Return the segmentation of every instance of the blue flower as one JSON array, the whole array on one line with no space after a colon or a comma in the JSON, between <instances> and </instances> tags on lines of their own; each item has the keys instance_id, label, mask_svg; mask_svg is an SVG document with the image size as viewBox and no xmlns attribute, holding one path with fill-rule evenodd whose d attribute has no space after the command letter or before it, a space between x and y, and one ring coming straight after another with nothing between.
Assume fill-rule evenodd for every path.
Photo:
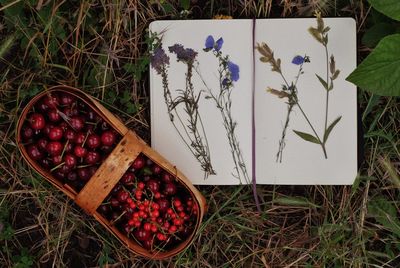
<instances>
[{"instance_id":1,"label":"blue flower","mask_svg":"<svg viewBox=\"0 0 400 268\"><path fill-rule=\"evenodd\" d=\"M213 49L218 52L221 49L224 42L222 38L223 37L219 38L215 43L214 37L210 35L206 38L205 45L205 50L208 51L212 50Z\"/></svg>"},{"instance_id":2,"label":"blue flower","mask_svg":"<svg viewBox=\"0 0 400 268\"><path fill-rule=\"evenodd\" d=\"M238 81L239 79L239 66L234 63L230 61L228 61L228 69L230 73L231 80L234 81Z\"/></svg>"},{"instance_id":3,"label":"blue flower","mask_svg":"<svg viewBox=\"0 0 400 268\"><path fill-rule=\"evenodd\" d=\"M299 55L298 55L294 57L292 61L292 63L296 65L300 65L304 63L305 58Z\"/></svg>"},{"instance_id":4,"label":"blue flower","mask_svg":"<svg viewBox=\"0 0 400 268\"><path fill-rule=\"evenodd\" d=\"M209 35L206 39L205 43L205 47L206 49L210 49L214 48L214 41L215 43L213 36Z\"/></svg>"},{"instance_id":5,"label":"blue flower","mask_svg":"<svg viewBox=\"0 0 400 268\"><path fill-rule=\"evenodd\" d=\"M220 38L216 41L215 50L218 51L221 49L224 42L222 38L222 37Z\"/></svg>"}]
</instances>

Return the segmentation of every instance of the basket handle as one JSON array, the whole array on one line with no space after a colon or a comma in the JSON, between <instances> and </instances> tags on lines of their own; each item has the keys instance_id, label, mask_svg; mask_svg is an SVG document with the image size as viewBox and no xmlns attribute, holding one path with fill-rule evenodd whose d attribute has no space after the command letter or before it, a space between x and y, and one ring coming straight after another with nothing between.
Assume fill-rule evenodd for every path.
<instances>
[{"instance_id":1,"label":"basket handle","mask_svg":"<svg viewBox=\"0 0 400 268\"><path fill-rule=\"evenodd\" d=\"M132 131L128 131L104 162L100 166L95 173L75 198L75 202L89 215L93 215L101 204L129 167L141 152L144 146L144 142L136 136L136 134Z\"/></svg>"}]
</instances>

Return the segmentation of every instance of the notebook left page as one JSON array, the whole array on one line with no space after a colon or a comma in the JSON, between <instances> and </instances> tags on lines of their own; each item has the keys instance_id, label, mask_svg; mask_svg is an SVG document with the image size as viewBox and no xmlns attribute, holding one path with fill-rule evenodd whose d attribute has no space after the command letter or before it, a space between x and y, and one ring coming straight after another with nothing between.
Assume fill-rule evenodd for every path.
<instances>
[{"instance_id":1,"label":"notebook left page","mask_svg":"<svg viewBox=\"0 0 400 268\"><path fill-rule=\"evenodd\" d=\"M156 33L159 40L155 40L159 45L154 48L150 71L151 129L151 143L153 148L165 157L188 177L194 184L213 185L247 184L251 177L251 125L252 41L252 20L202 20L200 21L156 21L150 24L150 30L153 35Z\"/></svg>"}]
</instances>

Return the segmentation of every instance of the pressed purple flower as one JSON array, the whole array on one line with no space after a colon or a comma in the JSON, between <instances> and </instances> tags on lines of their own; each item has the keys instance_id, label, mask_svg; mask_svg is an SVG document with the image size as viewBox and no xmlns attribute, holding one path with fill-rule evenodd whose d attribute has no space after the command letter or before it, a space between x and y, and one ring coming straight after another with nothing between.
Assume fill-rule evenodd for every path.
<instances>
[{"instance_id":1,"label":"pressed purple flower","mask_svg":"<svg viewBox=\"0 0 400 268\"><path fill-rule=\"evenodd\" d=\"M215 43L213 36L209 35L206 39L205 44L205 48L208 49L213 49L214 45L214 41Z\"/></svg>"},{"instance_id":2,"label":"pressed purple flower","mask_svg":"<svg viewBox=\"0 0 400 268\"><path fill-rule=\"evenodd\" d=\"M150 62L151 60L151 66L156 70L158 74L161 74L162 70L162 69L164 66L169 64L169 58L162 47L157 47L159 48L156 48L151 56Z\"/></svg>"},{"instance_id":3,"label":"pressed purple flower","mask_svg":"<svg viewBox=\"0 0 400 268\"><path fill-rule=\"evenodd\" d=\"M174 45L169 47L169 51L176 54L177 58L178 61L182 61L188 63L192 63L195 59L198 53L192 49L190 48L186 48L186 49L180 44L174 44Z\"/></svg>"},{"instance_id":4,"label":"pressed purple flower","mask_svg":"<svg viewBox=\"0 0 400 268\"><path fill-rule=\"evenodd\" d=\"M222 85L225 87L228 86L229 82L229 79L228 78L224 78L222 81Z\"/></svg>"},{"instance_id":5,"label":"pressed purple flower","mask_svg":"<svg viewBox=\"0 0 400 268\"><path fill-rule=\"evenodd\" d=\"M219 38L216 42L215 46L215 50L218 51L221 49L224 42L222 38L223 37Z\"/></svg>"},{"instance_id":6,"label":"pressed purple flower","mask_svg":"<svg viewBox=\"0 0 400 268\"><path fill-rule=\"evenodd\" d=\"M303 64L305 59L303 59L305 58L299 55L298 55L294 57L292 61L293 64L298 65Z\"/></svg>"},{"instance_id":7,"label":"pressed purple flower","mask_svg":"<svg viewBox=\"0 0 400 268\"><path fill-rule=\"evenodd\" d=\"M236 64L230 61L228 61L228 69L230 73L230 77L232 81L238 81L239 79L239 66Z\"/></svg>"}]
</instances>

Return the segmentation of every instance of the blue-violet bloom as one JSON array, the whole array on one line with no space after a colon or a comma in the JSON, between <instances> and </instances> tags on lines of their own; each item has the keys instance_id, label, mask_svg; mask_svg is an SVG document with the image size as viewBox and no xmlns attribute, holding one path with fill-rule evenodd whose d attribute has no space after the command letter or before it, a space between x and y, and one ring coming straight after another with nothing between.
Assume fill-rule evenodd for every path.
<instances>
[{"instance_id":1,"label":"blue-violet bloom","mask_svg":"<svg viewBox=\"0 0 400 268\"><path fill-rule=\"evenodd\" d=\"M158 74L161 74L162 70L162 69L164 66L169 64L169 58L162 47L157 47L154 51L152 55L150 60L151 62L151 66L155 69Z\"/></svg>"},{"instance_id":2,"label":"blue-violet bloom","mask_svg":"<svg viewBox=\"0 0 400 268\"><path fill-rule=\"evenodd\" d=\"M194 60L198 53L192 49L190 48L186 48L186 49L180 44L174 44L173 46L169 46L169 51L176 54L177 58L178 61L182 61L188 63L193 63Z\"/></svg>"},{"instance_id":3,"label":"blue-violet bloom","mask_svg":"<svg viewBox=\"0 0 400 268\"><path fill-rule=\"evenodd\" d=\"M296 65L300 65L303 64L305 59L303 59L305 58L299 55L298 55L294 57L292 61L292 63Z\"/></svg>"},{"instance_id":4,"label":"blue-violet bloom","mask_svg":"<svg viewBox=\"0 0 400 268\"><path fill-rule=\"evenodd\" d=\"M206 38L205 45L205 49L208 51L212 49L213 49L218 52L221 49L224 42L222 38L223 37L219 38L215 43L214 37L210 35Z\"/></svg>"},{"instance_id":5,"label":"blue-violet bloom","mask_svg":"<svg viewBox=\"0 0 400 268\"><path fill-rule=\"evenodd\" d=\"M228 69L230 73L231 80L234 81L238 81L239 79L239 66L234 63L230 61L228 61Z\"/></svg>"}]
</instances>

